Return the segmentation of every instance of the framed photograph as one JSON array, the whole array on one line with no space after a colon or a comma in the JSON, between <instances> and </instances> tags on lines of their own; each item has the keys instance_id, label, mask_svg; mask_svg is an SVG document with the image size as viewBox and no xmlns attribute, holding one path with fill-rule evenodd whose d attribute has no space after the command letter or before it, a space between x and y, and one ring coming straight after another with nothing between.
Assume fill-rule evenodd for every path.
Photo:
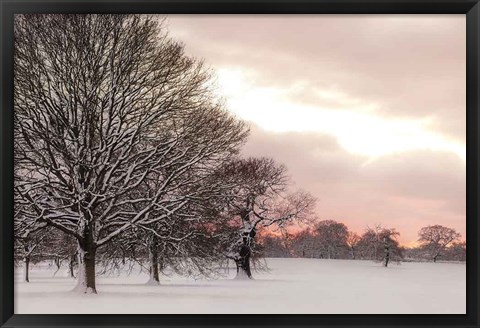
<instances>
[{"instance_id":1,"label":"framed photograph","mask_svg":"<svg viewBox=\"0 0 480 328\"><path fill-rule=\"evenodd\" d=\"M477 0L416 2L407 0L365 2L360 0L264 1L111 1L47 2L27 0L1 2L2 98L0 145L1 162L1 327L45 327L296 326L479 327L478 145L480 5Z\"/></svg>"}]
</instances>

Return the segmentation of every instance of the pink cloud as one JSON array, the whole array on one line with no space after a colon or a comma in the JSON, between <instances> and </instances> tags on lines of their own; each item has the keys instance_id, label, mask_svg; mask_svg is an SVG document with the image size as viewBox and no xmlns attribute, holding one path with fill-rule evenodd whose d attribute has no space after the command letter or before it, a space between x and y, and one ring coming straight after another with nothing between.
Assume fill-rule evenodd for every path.
<instances>
[{"instance_id":1,"label":"pink cloud","mask_svg":"<svg viewBox=\"0 0 480 328\"><path fill-rule=\"evenodd\" d=\"M292 103L305 104L337 110L368 104L376 104L375 115L390 119L429 119L431 132L465 145L465 36L465 15L373 15L229 16L173 15L167 21L171 35L185 43L187 52L202 59L214 69L232 68L255 73L255 80L250 81L254 86L287 89L299 82L301 86L287 96ZM364 165L370 158L346 152L333 135L294 132L282 133L268 132L253 124L251 138L245 147L244 155L270 156L287 165L296 187L309 191L319 198L317 213L320 218L342 220L354 231L361 232L368 225L379 223L400 230L400 242L407 244L416 240L418 231L423 225L440 224L456 228L465 237L465 162L452 153L437 151L408 151L383 156ZM325 97L325 92L335 90L341 97Z\"/></svg>"}]
</instances>

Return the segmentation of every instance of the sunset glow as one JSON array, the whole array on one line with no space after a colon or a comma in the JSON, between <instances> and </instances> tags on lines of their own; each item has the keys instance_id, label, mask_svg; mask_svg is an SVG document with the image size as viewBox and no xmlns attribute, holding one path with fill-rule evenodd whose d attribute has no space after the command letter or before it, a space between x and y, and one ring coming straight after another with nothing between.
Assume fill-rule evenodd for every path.
<instances>
[{"instance_id":1,"label":"sunset glow","mask_svg":"<svg viewBox=\"0 0 480 328\"><path fill-rule=\"evenodd\" d=\"M254 78L250 78L239 70L224 68L217 72L218 80L222 94L226 97L229 109L243 119L254 122L267 131L278 132L312 132L325 133L336 137L340 144L350 153L364 155L374 158L389 154L413 150L426 150L451 152L466 161L465 144L448 138L428 129L432 118L410 119L390 119L378 117L375 110L379 105L364 103L357 99L351 99L344 93L334 90L315 90L320 97L345 105L345 109L339 110L323 107L308 106L296 103L289 98L292 94L301 94L304 88L301 82L285 89L262 87L255 86Z\"/></svg>"}]
</instances>

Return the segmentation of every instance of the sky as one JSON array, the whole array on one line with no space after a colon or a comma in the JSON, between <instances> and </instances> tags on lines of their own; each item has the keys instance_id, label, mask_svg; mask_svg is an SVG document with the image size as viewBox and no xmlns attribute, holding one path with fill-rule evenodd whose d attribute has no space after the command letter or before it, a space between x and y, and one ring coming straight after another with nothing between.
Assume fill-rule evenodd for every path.
<instances>
[{"instance_id":1,"label":"sky","mask_svg":"<svg viewBox=\"0 0 480 328\"><path fill-rule=\"evenodd\" d=\"M380 225L400 231L399 241L404 245L415 245L420 227L439 224L454 228L465 238L466 220L466 34L465 15L170 15L166 21L170 35L185 44L187 54L201 59L215 72L217 89L225 97L228 110L251 125L251 135L243 151L244 156L268 156L287 166L294 188L305 190L317 197L316 214L320 220L331 219L345 223L350 229L360 234L369 226Z\"/></svg>"}]
</instances>

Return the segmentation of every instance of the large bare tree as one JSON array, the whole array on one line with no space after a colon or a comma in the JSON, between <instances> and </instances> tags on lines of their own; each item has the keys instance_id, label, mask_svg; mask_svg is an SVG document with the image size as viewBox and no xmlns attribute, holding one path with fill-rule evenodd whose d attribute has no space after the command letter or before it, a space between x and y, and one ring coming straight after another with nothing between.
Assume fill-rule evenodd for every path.
<instances>
[{"instance_id":1,"label":"large bare tree","mask_svg":"<svg viewBox=\"0 0 480 328\"><path fill-rule=\"evenodd\" d=\"M21 214L29 220L45 223L75 237L78 243L78 291L95 294L95 256L97 249L109 243L134 226L148 227L159 221L169 219L198 195L191 188L188 194L178 194L177 188L196 172L198 176L229 159L244 141L247 134L244 124L229 115L211 91L211 74L200 62L185 55L183 45L169 39L160 18L135 15L17 15L14 23L15 41L15 163L21 173L14 185L22 200L31 205Z\"/></svg>"},{"instance_id":2,"label":"large bare tree","mask_svg":"<svg viewBox=\"0 0 480 328\"><path fill-rule=\"evenodd\" d=\"M236 222L239 229L227 253L227 257L235 261L237 269L237 279L252 279L251 264L252 250L255 244L255 237L259 229L271 227L283 228L295 220L306 219L314 206L315 200L311 195L305 192L287 193L287 185L288 181L285 167L276 163L271 158L248 158L234 161L228 165L225 172L227 180L231 178L234 182L230 192L230 213Z\"/></svg>"}]
</instances>

